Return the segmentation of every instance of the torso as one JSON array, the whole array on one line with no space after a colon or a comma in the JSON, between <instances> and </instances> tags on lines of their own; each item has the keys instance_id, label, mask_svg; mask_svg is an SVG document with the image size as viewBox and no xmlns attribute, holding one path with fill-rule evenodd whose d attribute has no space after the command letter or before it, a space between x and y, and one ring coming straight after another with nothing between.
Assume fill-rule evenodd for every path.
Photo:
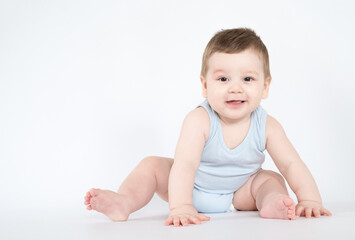
<instances>
[{"instance_id":1,"label":"torso","mask_svg":"<svg viewBox=\"0 0 355 240\"><path fill-rule=\"evenodd\" d=\"M257 108L251 115L237 121L228 119L220 118L216 112L210 106L206 100L200 106L206 111L201 112L201 126L203 130L206 141L200 159L200 164L196 173L194 188L210 193L227 194L235 192L238 189L248 180L250 176L259 170L265 158L264 151L265 125L267 114L265 110Z\"/></svg>"},{"instance_id":2,"label":"torso","mask_svg":"<svg viewBox=\"0 0 355 240\"><path fill-rule=\"evenodd\" d=\"M232 125L227 125L221 121L222 129L223 133L223 137L225 144L229 149L233 149L237 147L243 142L247 135L250 127L251 119L250 117L248 122L247 120L245 123L241 123Z\"/></svg>"}]
</instances>

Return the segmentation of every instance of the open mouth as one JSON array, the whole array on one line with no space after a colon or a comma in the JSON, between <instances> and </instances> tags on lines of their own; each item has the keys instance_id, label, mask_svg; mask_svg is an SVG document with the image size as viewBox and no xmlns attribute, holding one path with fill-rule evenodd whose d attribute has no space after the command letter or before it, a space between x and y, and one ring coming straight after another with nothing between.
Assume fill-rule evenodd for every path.
<instances>
[{"instance_id":1,"label":"open mouth","mask_svg":"<svg viewBox=\"0 0 355 240\"><path fill-rule=\"evenodd\" d=\"M242 106L243 106L246 101L244 100L228 100L230 101L226 101L226 104L231 107L235 108L238 107L238 108Z\"/></svg>"},{"instance_id":2,"label":"open mouth","mask_svg":"<svg viewBox=\"0 0 355 240\"><path fill-rule=\"evenodd\" d=\"M227 103L236 104L240 104L246 102L243 100L229 100L231 101L227 101Z\"/></svg>"}]
</instances>

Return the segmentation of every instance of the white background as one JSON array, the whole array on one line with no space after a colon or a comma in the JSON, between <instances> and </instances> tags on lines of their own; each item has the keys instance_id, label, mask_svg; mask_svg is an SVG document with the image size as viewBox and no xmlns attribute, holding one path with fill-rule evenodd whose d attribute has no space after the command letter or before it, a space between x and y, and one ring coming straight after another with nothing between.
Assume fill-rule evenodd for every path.
<instances>
[{"instance_id":1,"label":"white background","mask_svg":"<svg viewBox=\"0 0 355 240\"><path fill-rule=\"evenodd\" d=\"M0 0L0 211L12 213L25 209L46 210L54 208L58 211L70 208L84 209L83 196L90 187L97 187L115 190L142 158L149 155L173 156L182 121L187 113L203 100L199 78L202 54L209 39L219 30L238 27L250 27L259 34L269 50L272 79L270 97L261 105L282 123L289 137L316 179L325 202L355 202L353 186L355 117L354 108L355 75L354 70L355 41L354 16L355 4L351 1L145 1L9 1ZM264 168L274 168L271 158L267 158Z\"/></svg>"}]
</instances>

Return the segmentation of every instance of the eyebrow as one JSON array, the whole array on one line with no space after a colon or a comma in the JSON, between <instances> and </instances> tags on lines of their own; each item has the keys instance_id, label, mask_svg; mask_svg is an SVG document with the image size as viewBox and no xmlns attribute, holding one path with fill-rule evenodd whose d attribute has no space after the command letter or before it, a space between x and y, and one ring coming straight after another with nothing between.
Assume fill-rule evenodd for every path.
<instances>
[{"instance_id":1,"label":"eyebrow","mask_svg":"<svg viewBox=\"0 0 355 240\"><path fill-rule=\"evenodd\" d=\"M217 69L212 72L213 75L221 73L223 73L223 74L227 72L221 69Z\"/></svg>"},{"instance_id":2,"label":"eyebrow","mask_svg":"<svg viewBox=\"0 0 355 240\"><path fill-rule=\"evenodd\" d=\"M253 74L259 76L259 73L257 71L251 70L246 70L248 71L243 71L244 73L249 74ZM217 69L212 72L214 74L220 73L224 73L227 72L221 69Z\"/></svg>"},{"instance_id":3,"label":"eyebrow","mask_svg":"<svg viewBox=\"0 0 355 240\"><path fill-rule=\"evenodd\" d=\"M257 71L249 70L245 72L245 73L249 74L253 74L259 76L259 73Z\"/></svg>"}]
</instances>

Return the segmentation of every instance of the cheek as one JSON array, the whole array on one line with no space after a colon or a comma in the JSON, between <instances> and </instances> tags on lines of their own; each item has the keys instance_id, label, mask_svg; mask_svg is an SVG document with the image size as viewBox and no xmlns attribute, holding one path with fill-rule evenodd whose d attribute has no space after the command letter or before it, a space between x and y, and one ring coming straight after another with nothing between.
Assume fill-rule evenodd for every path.
<instances>
[{"instance_id":1,"label":"cheek","mask_svg":"<svg viewBox=\"0 0 355 240\"><path fill-rule=\"evenodd\" d=\"M262 95L264 91L264 90L263 86L259 85L261 86L258 86L251 91L253 91L255 95Z\"/></svg>"},{"instance_id":2,"label":"cheek","mask_svg":"<svg viewBox=\"0 0 355 240\"><path fill-rule=\"evenodd\" d=\"M222 89L218 88L209 88L208 90L207 88L207 93L209 97L211 97L215 98L219 96L224 95L225 93Z\"/></svg>"},{"instance_id":3,"label":"cheek","mask_svg":"<svg viewBox=\"0 0 355 240\"><path fill-rule=\"evenodd\" d=\"M249 89L247 93L248 96L256 100L258 100L262 98L263 94L263 89L257 88L252 88L254 89Z\"/></svg>"}]
</instances>

